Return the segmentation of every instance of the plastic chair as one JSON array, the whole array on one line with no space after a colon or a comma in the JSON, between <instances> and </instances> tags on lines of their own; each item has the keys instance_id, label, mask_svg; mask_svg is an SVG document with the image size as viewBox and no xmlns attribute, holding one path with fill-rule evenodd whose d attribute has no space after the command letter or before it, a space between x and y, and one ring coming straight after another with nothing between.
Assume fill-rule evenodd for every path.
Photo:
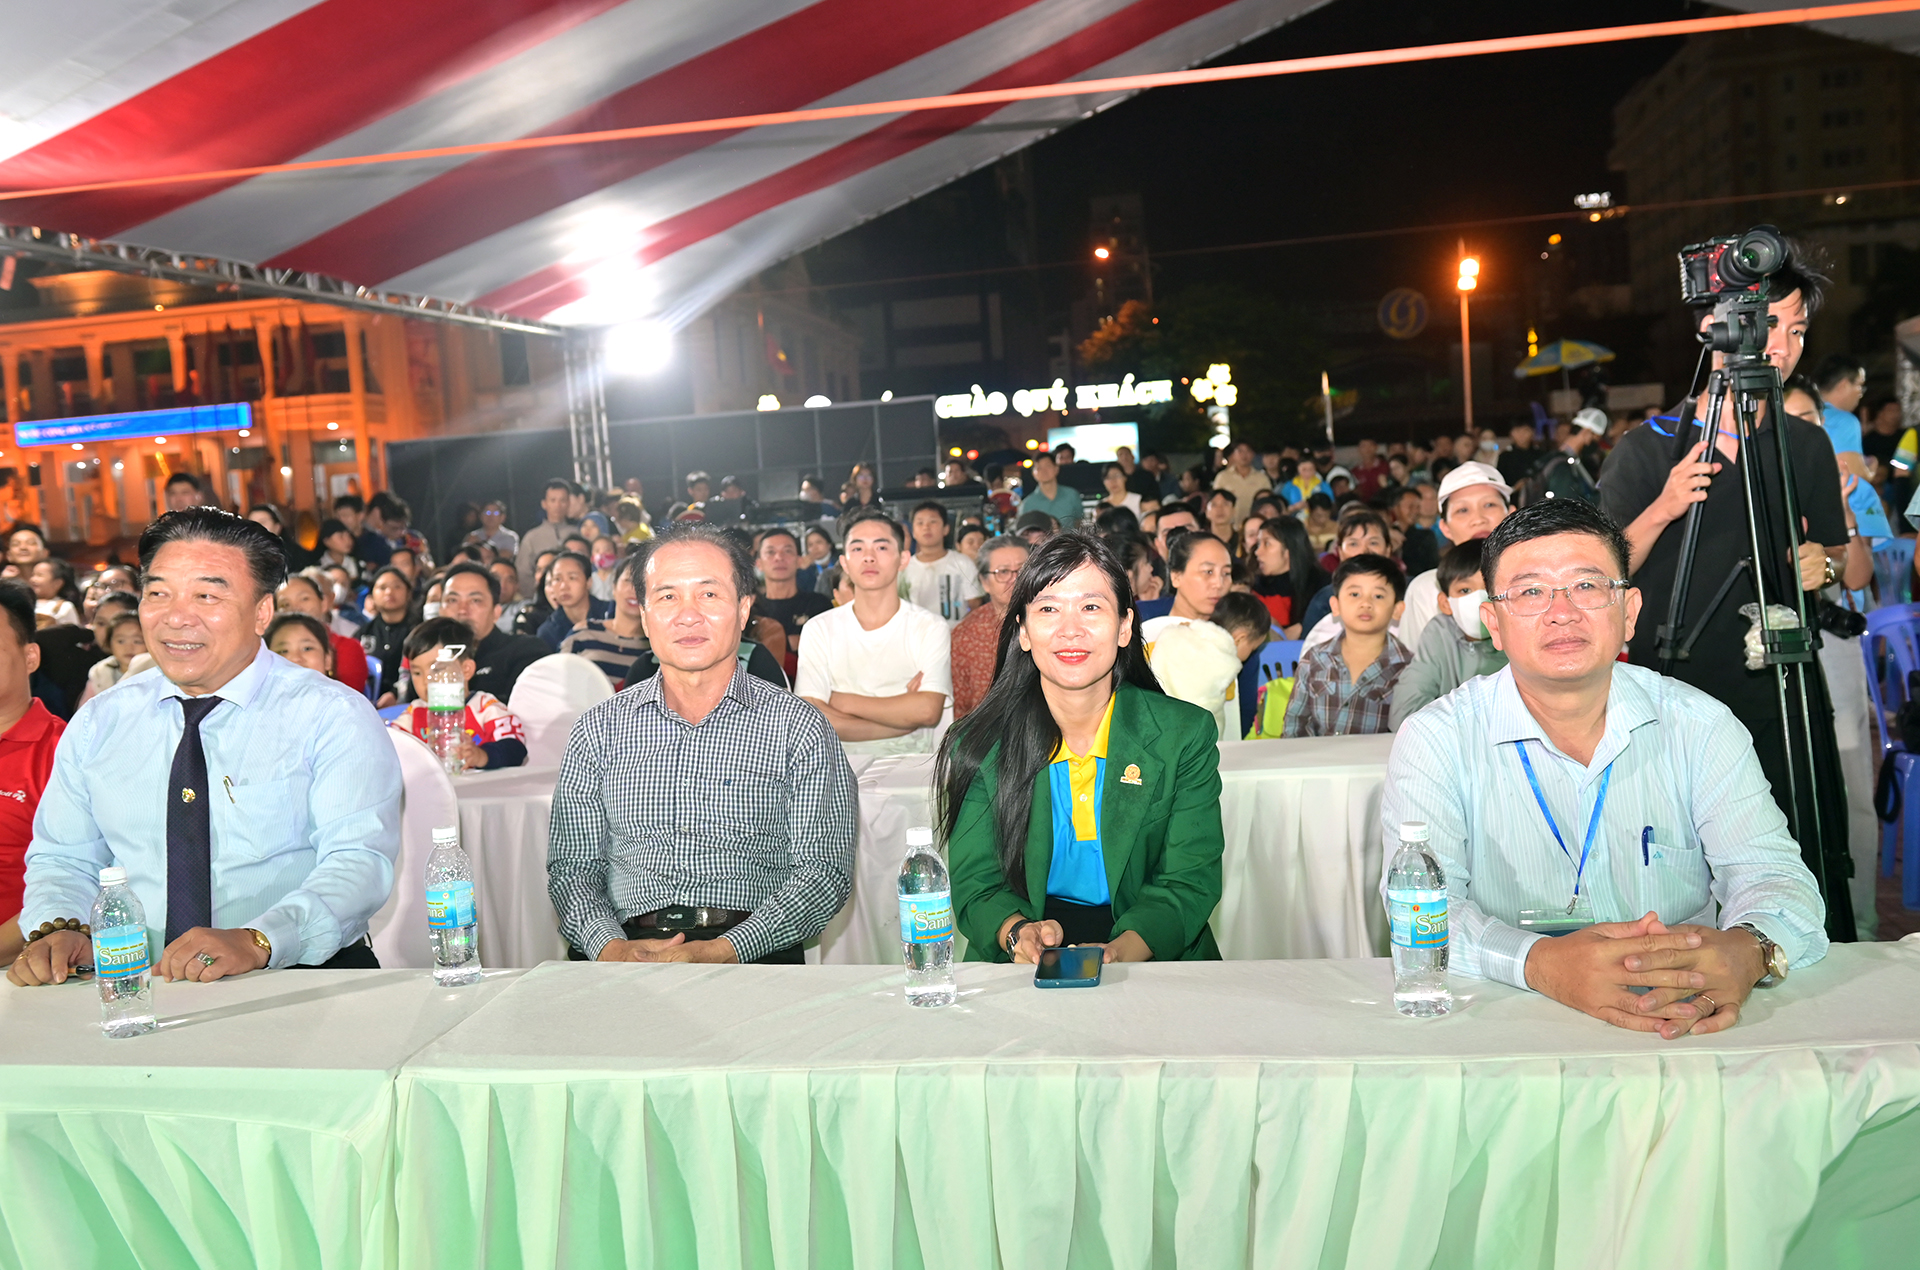
<instances>
[{"instance_id":1,"label":"plastic chair","mask_svg":"<svg viewBox=\"0 0 1920 1270\"><path fill-rule=\"evenodd\" d=\"M1912 599L1911 590L1916 544L1914 539L1897 537L1885 540L1873 553L1875 579L1882 606L1905 605Z\"/></svg>"},{"instance_id":2,"label":"plastic chair","mask_svg":"<svg viewBox=\"0 0 1920 1270\"><path fill-rule=\"evenodd\" d=\"M400 855L395 867L394 885L386 903L369 922L369 934L382 968L431 968L434 963L428 941L424 867L432 850L432 830L458 824L458 802L449 777L425 744L409 734L390 727L386 730L400 763L403 779Z\"/></svg>"},{"instance_id":3,"label":"plastic chair","mask_svg":"<svg viewBox=\"0 0 1920 1270\"><path fill-rule=\"evenodd\" d=\"M368 665L367 683L364 692L370 702L377 703L381 694L381 679L383 672L383 664L378 658L368 658Z\"/></svg>"},{"instance_id":4,"label":"plastic chair","mask_svg":"<svg viewBox=\"0 0 1920 1270\"><path fill-rule=\"evenodd\" d=\"M1259 657L1259 682L1263 683L1276 678L1293 678L1303 647L1303 641L1291 641L1270 641L1262 650Z\"/></svg>"},{"instance_id":5,"label":"plastic chair","mask_svg":"<svg viewBox=\"0 0 1920 1270\"><path fill-rule=\"evenodd\" d=\"M575 654L553 654L531 664L520 676L510 696L508 707L522 721L527 733L528 766L557 766L563 757L573 723L586 710L614 695L611 682L594 662Z\"/></svg>"}]
</instances>

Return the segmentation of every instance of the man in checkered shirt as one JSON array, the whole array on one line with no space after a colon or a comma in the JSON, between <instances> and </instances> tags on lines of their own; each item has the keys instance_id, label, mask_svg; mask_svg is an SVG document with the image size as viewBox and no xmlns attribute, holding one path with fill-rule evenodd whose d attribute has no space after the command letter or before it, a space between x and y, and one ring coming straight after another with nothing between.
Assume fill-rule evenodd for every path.
<instances>
[{"instance_id":1,"label":"man in checkered shirt","mask_svg":"<svg viewBox=\"0 0 1920 1270\"><path fill-rule=\"evenodd\" d=\"M838 738L816 707L748 673L737 652L754 597L752 567L743 545L719 525L683 521L644 544L636 567L648 633L661 670L583 714L572 731L554 794L548 862L549 892L574 957L600 960L801 963L803 943L817 936L849 896L857 827L855 782Z\"/></svg>"}]
</instances>

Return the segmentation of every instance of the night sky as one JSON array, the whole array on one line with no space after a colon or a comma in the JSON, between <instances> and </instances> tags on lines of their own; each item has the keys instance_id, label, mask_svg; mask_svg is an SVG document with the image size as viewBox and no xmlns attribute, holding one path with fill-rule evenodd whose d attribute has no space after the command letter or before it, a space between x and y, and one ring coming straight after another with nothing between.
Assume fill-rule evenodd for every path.
<instances>
[{"instance_id":1,"label":"night sky","mask_svg":"<svg viewBox=\"0 0 1920 1270\"><path fill-rule=\"evenodd\" d=\"M1090 195L1140 192L1162 294L1199 282L1227 280L1293 293L1302 301L1370 300L1401 284L1442 296L1451 290L1454 235L1424 235L1355 244L1187 255L1169 253L1259 240L1570 209L1574 193L1607 188L1612 107L1631 86L1674 54L1679 40L1646 41L1158 90L1143 94L1033 146L1041 261L1084 260ZM1704 9L1670 0L1616 0L1604 6L1494 0L1441 6L1430 0L1335 0L1220 59L1234 63L1698 16ZM1000 225L976 221L972 243L926 232L938 194L846 234L816 255L816 281L875 279L1002 263ZM1532 251L1539 229L1488 231L1474 247L1488 255L1488 282L1497 288L1501 253ZM1052 270L1048 279L1076 290L1068 270ZM985 185L984 173L955 183Z\"/></svg>"}]
</instances>

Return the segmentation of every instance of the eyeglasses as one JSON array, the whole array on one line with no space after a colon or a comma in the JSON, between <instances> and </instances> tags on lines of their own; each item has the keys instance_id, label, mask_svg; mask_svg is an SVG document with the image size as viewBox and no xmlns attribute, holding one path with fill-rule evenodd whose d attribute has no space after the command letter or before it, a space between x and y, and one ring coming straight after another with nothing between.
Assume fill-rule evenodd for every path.
<instances>
[{"instance_id":1,"label":"eyeglasses","mask_svg":"<svg viewBox=\"0 0 1920 1270\"><path fill-rule=\"evenodd\" d=\"M996 579L1003 579L1015 577L1020 572L1020 568L1002 568L990 570L986 576Z\"/></svg>"},{"instance_id":2,"label":"eyeglasses","mask_svg":"<svg viewBox=\"0 0 1920 1270\"><path fill-rule=\"evenodd\" d=\"M1489 601L1505 603L1513 615L1523 617L1541 616L1549 610L1556 594L1565 593L1573 607L1589 611L1603 609L1613 605L1615 592L1628 586L1628 581L1613 579L1594 580L1590 579L1559 587L1532 585L1511 589L1506 593L1488 596Z\"/></svg>"}]
</instances>

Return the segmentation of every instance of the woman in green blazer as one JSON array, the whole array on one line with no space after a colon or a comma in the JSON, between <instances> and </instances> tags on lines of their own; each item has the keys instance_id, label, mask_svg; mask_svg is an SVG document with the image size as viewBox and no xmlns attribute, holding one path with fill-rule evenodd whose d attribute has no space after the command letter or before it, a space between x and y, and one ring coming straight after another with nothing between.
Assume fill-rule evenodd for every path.
<instances>
[{"instance_id":1,"label":"woman in green blazer","mask_svg":"<svg viewBox=\"0 0 1920 1270\"><path fill-rule=\"evenodd\" d=\"M1032 963L1044 947L1103 943L1107 961L1219 958L1207 921L1221 896L1223 839L1215 726L1208 712L1164 695L1147 664L1126 572L1107 546L1092 535L1065 531L1036 549L1016 581L1001 632L995 681L981 704L950 731L940 751L936 775L955 915L974 959Z\"/></svg>"}]
</instances>

